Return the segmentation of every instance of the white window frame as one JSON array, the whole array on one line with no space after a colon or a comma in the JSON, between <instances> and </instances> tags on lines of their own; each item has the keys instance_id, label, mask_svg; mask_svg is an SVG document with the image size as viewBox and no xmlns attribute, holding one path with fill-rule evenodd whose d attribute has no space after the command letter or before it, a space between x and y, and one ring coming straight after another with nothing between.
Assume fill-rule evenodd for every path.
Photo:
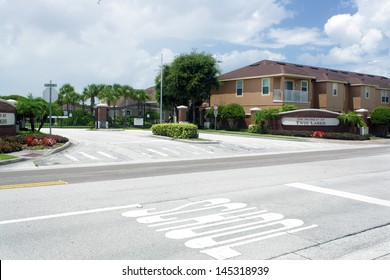
<instances>
[{"instance_id":1,"label":"white window frame","mask_svg":"<svg viewBox=\"0 0 390 280\"><path fill-rule=\"evenodd\" d=\"M244 86L244 81L242 80L237 80L236 83L236 97L242 97L244 94L243 90ZM238 84L241 84L241 88L237 87L240 85ZM239 90L241 90L241 92L239 95Z\"/></svg>"},{"instance_id":2,"label":"white window frame","mask_svg":"<svg viewBox=\"0 0 390 280\"><path fill-rule=\"evenodd\" d=\"M385 103L388 104L389 102L389 92L385 90L381 90L381 103Z\"/></svg>"},{"instance_id":3,"label":"white window frame","mask_svg":"<svg viewBox=\"0 0 390 280\"><path fill-rule=\"evenodd\" d=\"M261 91L262 95L268 95L266 96L270 95L270 78L263 78L262 81L262 86ZM268 88L268 92L266 93L264 92L264 88ZM264 84L265 81L269 82L268 83L268 84L266 87Z\"/></svg>"},{"instance_id":4,"label":"white window frame","mask_svg":"<svg viewBox=\"0 0 390 280\"><path fill-rule=\"evenodd\" d=\"M308 92L309 90L309 84L307 80L302 80L301 83L301 91L304 92ZM306 85L304 88L303 84L306 83ZM305 91L304 89L305 87Z\"/></svg>"},{"instance_id":5,"label":"white window frame","mask_svg":"<svg viewBox=\"0 0 390 280\"><path fill-rule=\"evenodd\" d=\"M370 87L365 87L365 89L364 93L365 99L369 99L371 94L370 93Z\"/></svg>"},{"instance_id":6,"label":"white window frame","mask_svg":"<svg viewBox=\"0 0 390 280\"><path fill-rule=\"evenodd\" d=\"M338 96L338 84L337 83L333 83L332 96Z\"/></svg>"}]
</instances>

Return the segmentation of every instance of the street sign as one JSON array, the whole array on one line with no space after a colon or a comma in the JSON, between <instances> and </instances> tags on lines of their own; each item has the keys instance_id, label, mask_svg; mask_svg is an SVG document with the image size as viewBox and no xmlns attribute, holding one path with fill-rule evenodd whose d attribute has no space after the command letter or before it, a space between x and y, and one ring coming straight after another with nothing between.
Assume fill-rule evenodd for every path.
<instances>
[{"instance_id":1,"label":"street sign","mask_svg":"<svg viewBox=\"0 0 390 280\"><path fill-rule=\"evenodd\" d=\"M218 115L218 105L214 105L214 116L217 117Z\"/></svg>"},{"instance_id":2,"label":"street sign","mask_svg":"<svg viewBox=\"0 0 390 280\"><path fill-rule=\"evenodd\" d=\"M51 96L51 101L54 102L58 99L59 95L59 93L55 88L51 88L51 92L52 98ZM50 102L50 87L46 88L43 92L43 99L48 102ZM46 87L46 84L45 85Z\"/></svg>"}]
</instances>

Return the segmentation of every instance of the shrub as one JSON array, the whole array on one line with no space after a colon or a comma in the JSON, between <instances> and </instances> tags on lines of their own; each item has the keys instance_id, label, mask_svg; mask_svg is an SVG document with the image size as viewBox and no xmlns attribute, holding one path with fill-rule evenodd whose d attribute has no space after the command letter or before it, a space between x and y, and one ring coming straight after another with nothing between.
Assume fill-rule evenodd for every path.
<instances>
[{"instance_id":1,"label":"shrub","mask_svg":"<svg viewBox=\"0 0 390 280\"><path fill-rule=\"evenodd\" d=\"M239 121L242 119L244 119L246 115L244 110L242 106L238 104L234 103L230 104L229 104L224 107L221 113L221 119L227 120L229 124L230 129L233 130L237 130Z\"/></svg>"},{"instance_id":2,"label":"shrub","mask_svg":"<svg viewBox=\"0 0 390 280\"><path fill-rule=\"evenodd\" d=\"M279 109L273 108L266 108L268 109L264 109L257 111L254 117L254 121L260 126L260 129L261 133L266 133L269 129L271 120L275 119L278 117L279 113Z\"/></svg>"},{"instance_id":3,"label":"shrub","mask_svg":"<svg viewBox=\"0 0 390 280\"><path fill-rule=\"evenodd\" d=\"M22 145L16 142L12 142L4 141L0 139L0 153L7 153L16 152L22 150Z\"/></svg>"},{"instance_id":4,"label":"shrub","mask_svg":"<svg viewBox=\"0 0 390 280\"><path fill-rule=\"evenodd\" d=\"M174 138L183 139L198 138L198 129L196 125L192 124L184 124L170 123L167 123L163 124L156 124L152 126L152 133L155 135L166 136Z\"/></svg>"},{"instance_id":5,"label":"shrub","mask_svg":"<svg viewBox=\"0 0 390 280\"><path fill-rule=\"evenodd\" d=\"M318 131L319 132L301 131L300 131L278 130L271 130L267 132L268 134L277 135L289 136L296 137L314 137L313 134L317 133L317 135L319 135L323 133L323 138L327 139L348 140L362 141L363 140L370 140L370 137L367 135L361 135L349 133L327 132L326 133Z\"/></svg>"},{"instance_id":6,"label":"shrub","mask_svg":"<svg viewBox=\"0 0 390 280\"><path fill-rule=\"evenodd\" d=\"M249 124L248 131L250 133L261 133L261 127L259 125L255 124L251 124L250 126Z\"/></svg>"}]
</instances>

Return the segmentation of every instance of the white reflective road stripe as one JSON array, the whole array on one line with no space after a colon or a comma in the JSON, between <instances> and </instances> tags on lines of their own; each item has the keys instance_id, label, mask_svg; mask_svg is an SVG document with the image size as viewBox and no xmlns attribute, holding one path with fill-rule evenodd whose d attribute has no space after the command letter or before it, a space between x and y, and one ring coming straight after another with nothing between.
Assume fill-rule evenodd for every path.
<instances>
[{"instance_id":1,"label":"white reflective road stripe","mask_svg":"<svg viewBox=\"0 0 390 280\"><path fill-rule=\"evenodd\" d=\"M357 194L340 191L324 188L306 184L300 183L293 183L291 184L286 184L286 186L305 190L320 193L331 195L335 196L349 199L368 203L384 206L390 207L390 201L386 200L379 199Z\"/></svg>"},{"instance_id":2,"label":"white reflective road stripe","mask_svg":"<svg viewBox=\"0 0 390 280\"><path fill-rule=\"evenodd\" d=\"M132 205L120 206L116 207L100 208L96 209L79 211L75 212L70 212L58 214L40 216L25 218L8 220L0 221L0 225L17 223L33 221L49 219L80 215L96 213L103 212L119 210L138 207L142 207L141 206L140 204L134 204Z\"/></svg>"},{"instance_id":3,"label":"white reflective road stripe","mask_svg":"<svg viewBox=\"0 0 390 280\"><path fill-rule=\"evenodd\" d=\"M167 157L168 155L152 149L146 149L146 150L151 152L162 156Z\"/></svg>"},{"instance_id":4,"label":"white reflective road stripe","mask_svg":"<svg viewBox=\"0 0 390 280\"><path fill-rule=\"evenodd\" d=\"M96 152L99 153L99 154L111 159L119 159L116 157L101 151Z\"/></svg>"},{"instance_id":5,"label":"white reflective road stripe","mask_svg":"<svg viewBox=\"0 0 390 280\"><path fill-rule=\"evenodd\" d=\"M84 152L79 152L79 154L83 155L83 156L93 160L99 160L99 159L95 157Z\"/></svg>"},{"instance_id":6,"label":"white reflective road stripe","mask_svg":"<svg viewBox=\"0 0 390 280\"><path fill-rule=\"evenodd\" d=\"M64 156L71 160L75 162L80 161L78 159L68 154L65 154Z\"/></svg>"}]
</instances>

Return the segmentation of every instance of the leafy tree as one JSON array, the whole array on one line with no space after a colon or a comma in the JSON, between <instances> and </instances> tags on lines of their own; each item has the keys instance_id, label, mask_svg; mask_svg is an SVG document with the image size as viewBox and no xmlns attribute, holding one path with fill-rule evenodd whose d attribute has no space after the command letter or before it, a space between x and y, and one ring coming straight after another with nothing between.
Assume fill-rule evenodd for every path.
<instances>
[{"instance_id":1,"label":"leafy tree","mask_svg":"<svg viewBox=\"0 0 390 280\"><path fill-rule=\"evenodd\" d=\"M210 119L213 127L215 127L215 122L214 109L213 105L206 113L206 118ZM221 114L225 106L223 105L218 105L218 109L217 120L218 127L221 127L221 123L220 125L221 119Z\"/></svg>"},{"instance_id":2,"label":"leafy tree","mask_svg":"<svg viewBox=\"0 0 390 280\"><path fill-rule=\"evenodd\" d=\"M176 108L180 105L187 105L191 104L193 111L193 120L195 120L195 106L202 103L210 98L211 89L214 87L219 88L219 83L218 76L220 73L217 60L211 55L194 51L189 54L182 54L176 57L170 66L163 66L163 100L164 104L172 105ZM159 92L161 85L161 81L160 74L156 79L156 91ZM159 99L159 93L157 94Z\"/></svg>"},{"instance_id":3,"label":"leafy tree","mask_svg":"<svg viewBox=\"0 0 390 280\"><path fill-rule=\"evenodd\" d=\"M245 118L245 112L242 106L238 104L234 103L230 104L229 104L224 107L221 113L221 118L227 120L229 124L230 129L233 130L237 130L239 121Z\"/></svg>"},{"instance_id":4,"label":"leafy tree","mask_svg":"<svg viewBox=\"0 0 390 280\"><path fill-rule=\"evenodd\" d=\"M361 116L355 112L351 111L347 112L349 113L341 113L338 117L339 120L348 126L351 133L355 133L357 132L356 129L358 128L367 126Z\"/></svg>"},{"instance_id":5,"label":"leafy tree","mask_svg":"<svg viewBox=\"0 0 390 280\"><path fill-rule=\"evenodd\" d=\"M278 117L279 113L279 109L275 108L266 108L268 109L264 109L257 111L254 117L255 122L260 126L260 131L261 133L265 133L269 127L272 120Z\"/></svg>"},{"instance_id":6,"label":"leafy tree","mask_svg":"<svg viewBox=\"0 0 390 280\"><path fill-rule=\"evenodd\" d=\"M281 112L286 112L296 110L299 108L296 105L292 104L284 104L281 109Z\"/></svg>"},{"instance_id":7,"label":"leafy tree","mask_svg":"<svg viewBox=\"0 0 390 280\"><path fill-rule=\"evenodd\" d=\"M30 93L26 99L22 99L17 103L16 107L18 114L28 118L30 122L32 131L35 131L35 122L36 118L44 118L45 114L47 115L48 107L49 106L47 102L42 98L38 97L39 98L34 98L31 93Z\"/></svg>"},{"instance_id":8,"label":"leafy tree","mask_svg":"<svg viewBox=\"0 0 390 280\"><path fill-rule=\"evenodd\" d=\"M376 108L371 112L371 122L374 124L380 125L382 128L382 129L381 133L383 137L386 137L389 131L390 119L390 107L380 106Z\"/></svg>"},{"instance_id":9,"label":"leafy tree","mask_svg":"<svg viewBox=\"0 0 390 280\"><path fill-rule=\"evenodd\" d=\"M84 88L83 91L84 100L90 99L91 101L91 105L90 110L92 116L95 104L95 98L97 98L100 92L101 88L100 86L95 84L91 84Z\"/></svg>"},{"instance_id":10,"label":"leafy tree","mask_svg":"<svg viewBox=\"0 0 390 280\"><path fill-rule=\"evenodd\" d=\"M69 104L75 105L77 102L81 100L81 98L79 94L75 91L74 87L67 83L68 84L64 84L59 90L59 95L58 102L56 102L60 105L65 104L67 105L67 110L69 113Z\"/></svg>"},{"instance_id":11,"label":"leafy tree","mask_svg":"<svg viewBox=\"0 0 390 280\"><path fill-rule=\"evenodd\" d=\"M142 105L143 105L150 99L148 94L147 94L145 90L143 90L137 89L139 90L134 90L132 98L133 100L137 101L137 104L139 115L142 115Z\"/></svg>"}]
</instances>

